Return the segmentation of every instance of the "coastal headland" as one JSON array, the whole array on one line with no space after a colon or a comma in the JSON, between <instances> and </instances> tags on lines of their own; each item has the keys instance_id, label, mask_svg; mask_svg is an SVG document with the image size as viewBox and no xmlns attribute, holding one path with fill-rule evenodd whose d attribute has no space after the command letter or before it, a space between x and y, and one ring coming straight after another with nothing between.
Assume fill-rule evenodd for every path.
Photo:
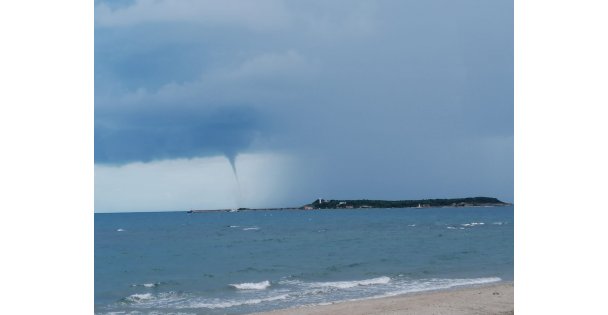
<instances>
[{"instance_id":1,"label":"coastal headland","mask_svg":"<svg viewBox=\"0 0 608 315\"><path fill-rule=\"evenodd\" d=\"M448 207L487 207L508 206L513 204L504 202L492 197L468 197L466 198L434 199L406 200L371 200L367 199L349 200L324 199L320 198L308 204L298 207L268 208L253 208L194 210L188 210L187 213L196 213L218 211L232 212L241 211L270 210L312 210L335 209L354 209L377 208L425 208Z\"/></svg>"}]
</instances>

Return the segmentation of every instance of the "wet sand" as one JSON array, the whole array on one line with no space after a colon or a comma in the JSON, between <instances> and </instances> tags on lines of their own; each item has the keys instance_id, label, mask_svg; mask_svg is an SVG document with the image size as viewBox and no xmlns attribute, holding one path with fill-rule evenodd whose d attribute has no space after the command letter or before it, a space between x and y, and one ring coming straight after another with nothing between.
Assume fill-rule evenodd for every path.
<instances>
[{"instance_id":1,"label":"wet sand","mask_svg":"<svg viewBox=\"0 0 608 315\"><path fill-rule=\"evenodd\" d=\"M514 313L514 287L512 282L503 282L498 284L461 288L439 291L426 292L383 298L342 302L328 305L312 306L307 306L261 313L258 315L301 315L305 314L316 315L326 314L347 315L357 315L380 314L384 315L405 314L437 315L442 314L449 315L473 315L488 314L505 315Z\"/></svg>"}]
</instances>

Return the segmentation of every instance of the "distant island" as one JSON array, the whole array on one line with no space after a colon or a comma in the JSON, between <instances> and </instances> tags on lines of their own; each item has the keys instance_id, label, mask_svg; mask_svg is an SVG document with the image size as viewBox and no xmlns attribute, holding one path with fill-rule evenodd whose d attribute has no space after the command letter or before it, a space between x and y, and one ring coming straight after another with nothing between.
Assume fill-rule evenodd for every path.
<instances>
[{"instance_id":1,"label":"distant island","mask_svg":"<svg viewBox=\"0 0 608 315\"><path fill-rule=\"evenodd\" d=\"M487 206L506 206L511 204L500 201L496 198L488 197L471 197L467 198L439 199L404 200L388 201L390 200L370 200L366 199L354 200L334 200L316 199L313 203L305 205L301 208L306 210L323 209L343 209L366 208L418 208L441 207L464 207Z\"/></svg>"},{"instance_id":2,"label":"distant island","mask_svg":"<svg viewBox=\"0 0 608 315\"><path fill-rule=\"evenodd\" d=\"M469 197L467 198L437 199L403 200L370 200L366 199L352 200L328 200L320 198L309 204L298 207L270 208L248 208L228 209L206 210L188 210L187 213L195 213L217 211L235 212L240 211L269 210L312 210L335 209L351 209L374 208L422 208L445 207L485 207L508 206L513 204L501 201L496 198L488 197Z\"/></svg>"}]
</instances>

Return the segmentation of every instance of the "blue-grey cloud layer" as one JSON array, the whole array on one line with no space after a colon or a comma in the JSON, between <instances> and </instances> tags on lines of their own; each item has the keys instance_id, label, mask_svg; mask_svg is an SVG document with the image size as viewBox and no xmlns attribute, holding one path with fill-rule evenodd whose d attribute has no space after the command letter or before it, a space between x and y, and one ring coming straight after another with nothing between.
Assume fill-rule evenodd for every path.
<instances>
[{"instance_id":1,"label":"blue-grey cloud layer","mask_svg":"<svg viewBox=\"0 0 608 315\"><path fill-rule=\"evenodd\" d=\"M246 149L256 135L259 123L256 113L246 107L224 107L213 111L207 112L196 111L184 112L167 110L151 111L145 111L121 115L117 113L108 118L120 122L113 126L105 126L101 122L95 126L95 159L97 163L119 164L177 158L192 158L202 156L223 154L232 158L240 151Z\"/></svg>"},{"instance_id":2,"label":"blue-grey cloud layer","mask_svg":"<svg viewBox=\"0 0 608 315\"><path fill-rule=\"evenodd\" d=\"M383 198L434 197L464 195L494 195L511 201L513 196L513 3L509 1L256 1L255 5L230 1L136 1L124 6L97 2L95 35L96 123L96 163L121 164L131 162L256 151L283 151L300 157L304 169L300 187L293 194L293 200L307 200L320 194L338 198L374 197Z\"/></svg>"}]
</instances>

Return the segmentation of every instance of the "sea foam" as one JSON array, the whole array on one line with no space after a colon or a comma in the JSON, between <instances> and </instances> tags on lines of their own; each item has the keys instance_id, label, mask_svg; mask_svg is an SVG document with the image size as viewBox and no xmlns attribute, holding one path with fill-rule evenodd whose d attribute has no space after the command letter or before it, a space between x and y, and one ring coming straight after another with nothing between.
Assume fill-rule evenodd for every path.
<instances>
[{"instance_id":1,"label":"sea foam","mask_svg":"<svg viewBox=\"0 0 608 315\"><path fill-rule=\"evenodd\" d=\"M469 223L461 224L463 226L470 227L475 226L482 225L486 224L483 222L473 222Z\"/></svg>"},{"instance_id":2,"label":"sea foam","mask_svg":"<svg viewBox=\"0 0 608 315\"><path fill-rule=\"evenodd\" d=\"M319 282L311 283L311 286L318 287L330 287L342 289L346 289L361 286L377 285L388 284L392 279L386 276L380 277L362 280L348 281L324 282Z\"/></svg>"},{"instance_id":3,"label":"sea foam","mask_svg":"<svg viewBox=\"0 0 608 315\"><path fill-rule=\"evenodd\" d=\"M150 293L144 293L142 294L134 294L127 297L124 299L127 301L136 303L153 299L153 295Z\"/></svg>"},{"instance_id":4,"label":"sea foam","mask_svg":"<svg viewBox=\"0 0 608 315\"><path fill-rule=\"evenodd\" d=\"M298 301L298 305L320 305L339 302L372 299L393 296L410 293L453 288L458 286L483 284L501 281L499 277L459 279L412 279L400 276L393 278L383 276L377 278L349 281L321 282L305 282L297 280L285 280L278 282L278 287L285 286L287 287L278 291L272 290L263 290L270 286L270 282L231 284L234 288L246 290L262 290L257 292L243 292L239 293L240 298L236 297L230 298L217 298L199 297L187 294L171 292L155 294L147 293L132 295L124 299L133 307L140 309L151 307L165 309L194 309L198 308L215 309L222 309L260 304L289 306L293 301Z\"/></svg>"},{"instance_id":5,"label":"sea foam","mask_svg":"<svg viewBox=\"0 0 608 315\"><path fill-rule=\"evenodd\" d=\"M287 299L290 296L287 294L282 294L282 295L266 297L267 298L259 298L243 300L222 300L216 299L212 301L193 302L184 305L180 305L179 308L198 308L219 309L228 308L238 306L249 305L253 305L262 303Z\"/></svg>"},{"instance_id":6,"label":"sea foam","mask_svg":"<svg viewBox=\"0 0 608 315\"><path fill-rule=\"evenodd\" d=\"M400 285L394 290L380 295L374 296L370 298L377 298L394 296L409 293L448 289L460 286L478 285L492 283L501 281L502 279L498 277L488 277L486 278L453 279L438 279L416 280L411 282L407 282Z\"/></svg>"},{"instance_id":7,"label":"sea foam","mask_svg":"<svg viewBox=\"0 0 608 315\"><path fill-rule=\"evenodd\" d=\"M412 293L448 289L461 286L477 285L497 282L503 280L498 277L489 277L487 278L453 279L427 279L404 281L396 281L392 283L390 289L382 293L381 292L357 298L350 298L339 300L342 301L353 301L374 299L394 296Z\"/></svg>"},{"instance_id":8,"label":"sea foam","mask_svg":"<svg viewBox=\"0 0 608 315\"><path fill-rule=\"evenodd\" d=\"M156 282L158 283L149 283L137 284L133 284L130 286L135 287L142 287L151 288L156 287L160 285L160 283Z\"/></svg>"},{"instance_id":9,"label":"sea foam","mask_svg":"<svg viewBox=\"0 0 608 315\"><path fill-rule=\"evenodd\" d=\"M235 284L231 284L229 285L233 287L240 290L263 290L267 288L271 285L269 281L268 280L256 283L247 283Z\"/></svg>"}]
</instances>

